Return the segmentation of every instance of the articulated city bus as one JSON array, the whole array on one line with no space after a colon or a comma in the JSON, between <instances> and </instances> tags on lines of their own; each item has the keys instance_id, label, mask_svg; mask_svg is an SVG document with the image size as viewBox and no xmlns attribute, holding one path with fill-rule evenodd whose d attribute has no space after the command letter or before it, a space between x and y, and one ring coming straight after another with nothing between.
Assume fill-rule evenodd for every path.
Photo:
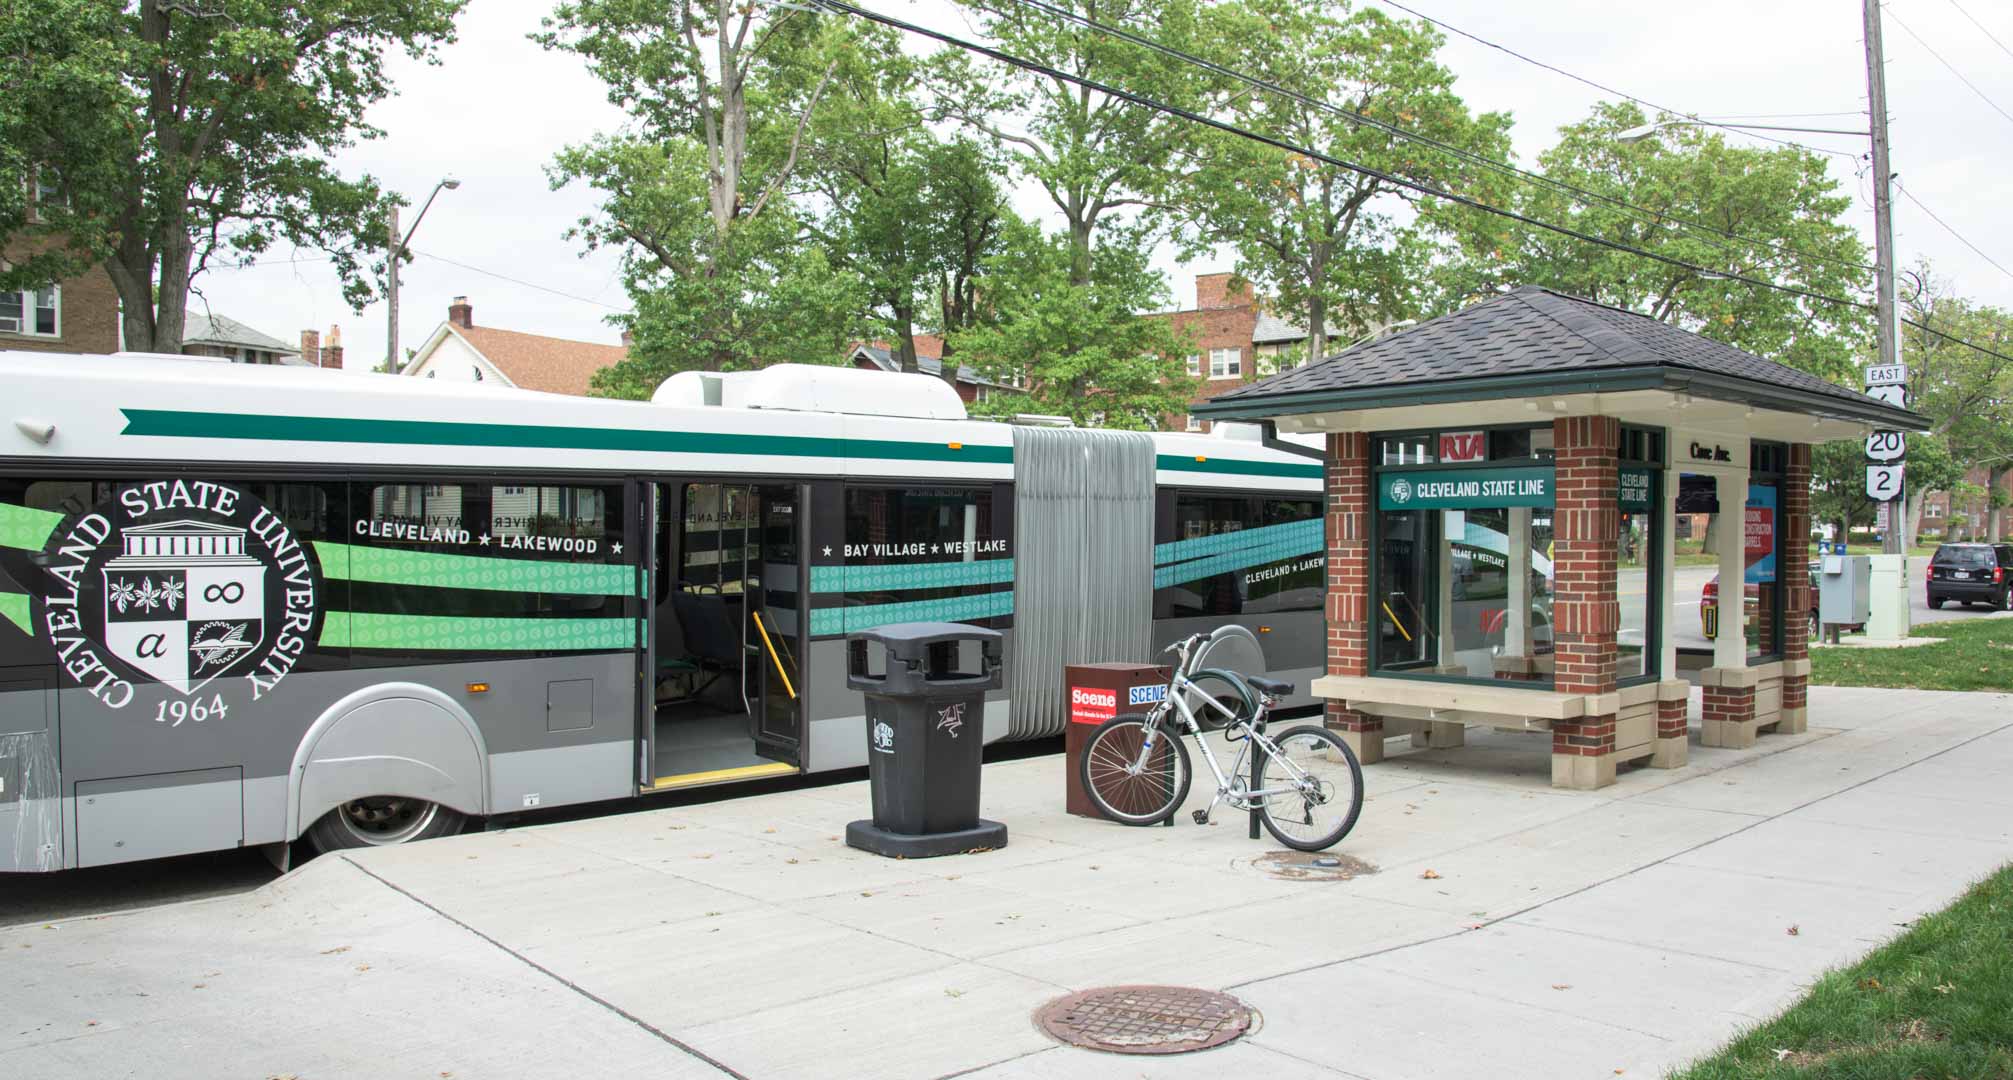
<instances>
[{"instance_id":1,"label":"articulated city bus","mask_svg":"<svg viewBox=\"0 0 2013 1080\"><path fill-rule=\"evenodd\" d=\"M1221 436L1137 434L973 421L949 386L927 376L788 366L731 375L677 374L648 403L585 399L490 386L146 356L0 355L10 422L0 429L0 871L81 867L233 847L309 841L319 850L414 840L452 832L480 816L865 764L861 696L845 687L846 633L887 623L954 619L1007 631L1009 684L985 705L986 741L1059 735L1066 718L1061 668L1072 661L1143 660L1177 636L1235 621L1253 629L1274 677L1306 680L1322 665L1323 546L1320 459L1304 447Z\"/></svg>"}]
</instances>

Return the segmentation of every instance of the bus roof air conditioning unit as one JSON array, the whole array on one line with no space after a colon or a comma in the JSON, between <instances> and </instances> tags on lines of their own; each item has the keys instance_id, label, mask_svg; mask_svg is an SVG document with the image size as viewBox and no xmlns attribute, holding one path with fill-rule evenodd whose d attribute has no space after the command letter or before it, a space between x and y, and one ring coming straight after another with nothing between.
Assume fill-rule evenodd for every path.
<instances>
[{"instance_id":1,"label":"bus roof air conditioning unit","mask_svg":"<svg viewBox=\"0 0 2013 1080\"><path fill-rule=\"evenodd\" d=\"M955 390L938 377L836 366L780 364L753 371L721 373L691 371L676 373L661 384L650 400L657 405L797 411L945 420L967 420L965 407Z\"/></svg>"}]
</instances>

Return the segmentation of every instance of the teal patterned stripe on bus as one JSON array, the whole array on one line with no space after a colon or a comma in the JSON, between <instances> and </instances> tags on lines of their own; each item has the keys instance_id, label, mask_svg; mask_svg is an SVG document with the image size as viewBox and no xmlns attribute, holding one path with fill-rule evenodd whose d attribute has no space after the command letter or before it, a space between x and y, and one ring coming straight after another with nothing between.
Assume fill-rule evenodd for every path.
<instances>
[{"instance_id":1,"label":"teal patterned stripe on bus","mask_svg":"<svg viewBox=\"0 0 2013 1080\"><path fill-rule=\"evenodd\" d=\"M1014 559L996 559L928 564L902 563L879 565L819 566L811 567L811 592L819 593L876 592L1011 583L1014 573Z\"/></svg>"},{"instance_id":2,"label":"teal patterned stripe on bus","mask_svg":"<svg viewBox=\"0 0 2013 1080\"><path fill-rule=\"evenodd\" d=\"M245 440L592 450L663 453L887 459L909 461L959 461L983 464L1006 464L1012 461L1011 446L732 433L303 416L263 415L123 408L127 420L124 435Z\"/></svg>"},{"instance_id":3,"label":"teal patterned stripe on bus","mask_svg":"<svg viewBox=\"0 0 2013 1080\"><path fill-rule=\"evenodd\" d=\"M634 565L587 563L532 559L513 559L364 546L322 541L312 542L326 578L384 584L508 592L637 596L639 575Z\"/></svg>"},{"instance_id":4,"label":"teal patterned stripe on bus","mask_svg":"<svg viewBox=\"0 0 2013 1080\"><path fill-rule=\"evenodd\" d=\"M813 635L835 635L889 624L920 621L962 621L1006 616L1013 611L1013 591L1006 590L975 595L928 600L852 606L836 606L813 609L810 613L810 630Z\"/></svg>"},{"instance_id":5,"label":"teal patterned stripe on bus","mask_svg":"<svg viewBox=\"0 0 2013 1080\"><path fill-rule=\"evenodd\" d=\"M364 612L330 612L324 615L319 642L322 647L416 651L628 651L638 646L639 622L625 617L595 618L535 618L430 616Z\"/></svg>"},{"instance_id":6,"label":"teal patterned stripe on bus","mask_svg":"<svg viewBox=\"0 0 2013 1080\"><path fill-rule=\"evenodd\" d=\"M1319 518L1303 521L1220 534L1156 546L1155 588L1162 588L1325 550L1323 523Z\"/></svg>"},{"instance_id":7,"label":"teal patterned stripe on bus","mask_svg":"<svg viewBox=\"0 0 2013 1080\"><path fill-rule=\"evenodd\" d=\"M39 551L44 548L49 538L63 519L63 514L7 503L0 503L0 547Z\"/></svg>"}]
</instances>

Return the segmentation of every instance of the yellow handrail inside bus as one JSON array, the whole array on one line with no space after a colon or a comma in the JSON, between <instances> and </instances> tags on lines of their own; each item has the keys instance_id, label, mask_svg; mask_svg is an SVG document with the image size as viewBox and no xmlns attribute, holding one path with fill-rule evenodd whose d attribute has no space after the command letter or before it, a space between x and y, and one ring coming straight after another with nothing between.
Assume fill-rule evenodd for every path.
<instances>
[{"instance_id":1,"label":"yellow handrail inside bus","mask_svg":"<svg viewBox=\"0 0 2013 1080\"><path fill-rule=\"evenodd\" d=\"M789 677L784 668L760 616L760 612L751 612L755 624L776 670L783 682L787 693L792 700L796 699L797 695Z\"/></svg>"},{"instance_id":2,"label":"yellow handrail inside bus","mask_svg":"<svg viewBox=\"0 0 2013 1080\"><path fill-rule=\"evenodd\" d=\"M1413 636L1403 627L1402 622L1391 608L1388 601L1380 601L1380 606L1388 617L1392 620L1394 626L1407 642L1412 642Z\"/></svg>"}]
</instances>

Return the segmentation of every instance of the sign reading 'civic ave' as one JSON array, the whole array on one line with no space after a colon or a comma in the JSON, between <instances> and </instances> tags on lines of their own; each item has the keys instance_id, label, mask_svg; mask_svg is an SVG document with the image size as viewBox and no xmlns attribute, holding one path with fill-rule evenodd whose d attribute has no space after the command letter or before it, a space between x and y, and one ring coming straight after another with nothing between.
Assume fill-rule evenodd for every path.
<instances>
[{"instance_id":1,"label":"sign reading 'civic ave'","mask_svg":"<svg viewBox=\"0 0 2013 1080\"><path fill-rule=\"evenodd\" d=\"M1552 507L1554 469L1541 467L1520 467L1504 469L1456 469L1414 470L1382 473L1379 479L1379 508L1385 510L1448 509L1503 507Z\"/></svg>"}]
</instances>

